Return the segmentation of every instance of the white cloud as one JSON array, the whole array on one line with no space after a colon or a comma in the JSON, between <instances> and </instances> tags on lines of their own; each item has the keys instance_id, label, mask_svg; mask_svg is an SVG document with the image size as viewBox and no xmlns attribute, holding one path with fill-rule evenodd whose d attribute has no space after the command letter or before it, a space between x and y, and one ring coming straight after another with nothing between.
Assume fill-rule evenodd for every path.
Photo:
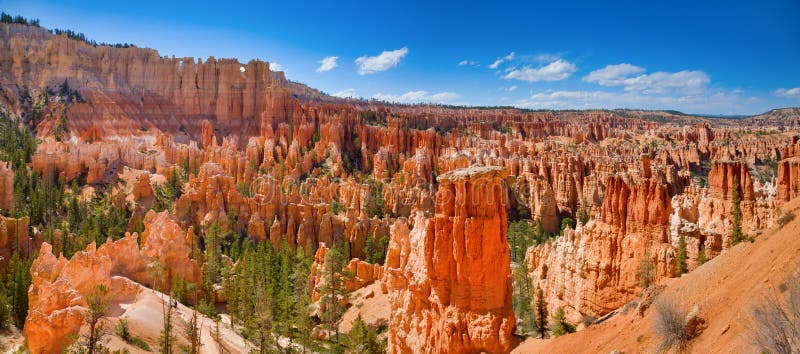
<instances>
[{"instance_id":1,"label":"white cloud","mask_svg":"<svg viewBox=\"0 0 800 354\"><path fill-rule=\"evenodd\" d=\"M358 66L358 73L361 75L371 74L384 71L397 66L402 59L408 54L408 47L403 47L403 48L391 51L384 51L380 54L376 56L362 56L356 59L355 62Z\"/></svg>"},{"instance_id":2,"label":"white cloud","mask_svg":"<svg viewBox=\"0 0 800 354\"><path fill-rule=\"evenodd\" d=\"M800 98L800 87L796 87L798 88L792 88L788 89L780 88L774 91L773 94L776 96L786 98Z\"/></svg>"},{"instance_id":3,"label":"white cloud","mask_svg":"<svg viewBox=\"0 0 800 354\"><path fill-rule=\"evenodd\" d=\"M672 73L668 72L656 72L649 74L644 74L645 69L631 64L624 63L616 65L609 65L602 69L596 70L584 77L584 81L596 83L602 86L612 87L617 86L622 86L625 91L639 91L647 93L657 93L678 92L686 94L703 92L707 87L710 82L710 78L705 72L697 70L686 70Z\"/></svg>"},{"instance_id":4,"label":"white cloud","mask_svg":"<svg viewBox=\"0 0 800 354\"><path fill-rule=\"evenodd\" d=\"M337 67L338 66L337 62L338 58L338 56L328 56L330 57L326 57L319 61L320 65L316 70L316 72L326 72L331 70Z\"/></svg>"},{"instance_id":5,"label":"white cloud","mask_svg":"<svg viewBox=\"0 0 800 354\"><path fill-rule=\"evenodd\" d=\"M396 95L379 93L375 94L372 98L382 101L402 103L441 103L450 102L461 97L459 94L451 92L442 92L434 94L430 94L426 91L421 90L419 91L411 91L400 95Z\"/></svg>"},{"instance_id":6,"label":"white cloud","mask_svg":"<svg viewBox=\"0 0 800 354\"><path fill-rule=\"evenodd\" d=\"M592 71L590 74L583 78L584 81L597 83L603 86L615 86L623 84L624 80L630 76L644 73L646 69L626 63L616 65L608 65L602 69Z\"/></svg>"},{"instance_id":7,"label":"white cloud","mask_svg":"<svg viewBox=\"0 0 800 354\"><path fill-rule=\"evenodd\" d=\"M271 64L270 62L270 70L273 71L283 71L283 69L282 65L276 62L272 62Z\"/></svg>"},{"instance_id":8,"label":"white cloud","mask_svg":"<svg viewBox=\"0 0 800 354\"><path fill-rule=\"evenodd\" d=\"M675 109L690 113L713 113L724 112L757 113L759 107L752 107L752 98L746 98L736 93L721 91L682 95L653 95L635 91L612 92L599 90L587 91L552 91L538 92L525 99L515 102L515 106L523 108L542 109L605 109L626 108L649 109Z\"/></svg>"},{"instance_id":9,"label":"white cloud","mask_svg":"<svg viewBox=\"0 0 800 354\"><path fill-rule=\"evenodd\" d=\"M508 72L503 78L506 79L514 79L527 82L548 81L557 81L565 79L572 75L577 69L575 65L562 59L559 59L541 67L533 68L527 66L520 69L514 69Z\"/></svg>"},{"instance_id":10,"label":"white cloud","mask_svg":"<svg viewBox=\"0 0 800 354\"><path fill-rule=\"evenodd\" d=\"M674 90L685 92L698 92L704 90L710 82L710 78L702 71L682 71L674 73L657 72L647 75L642 75L625 80L623 85L625 90L629 91L633 90L654 93L659 93Z\"/></svg>"},{"instance_id":11,"label":"white cloud","mask_svg":"<svg viewBox=\"0 0 800 354\"><path fill-rule=\"evenodd\" d=\"M450 92L442 92L440 93L434 94L430 96L431 101L434 102L449 102L457 99L460 98L460 95L456 93Z\"/></svg>"},{"instance_id":12,"label":"white cloud","mask_svg":"<svg viewBox=\"0 0 800 354\"><path fill-rule=\"evenodd\" d=\"M491 69L497 69L501 63L502 64L505 61L513 60L515 58L515 54L516 53L512 52L511 53L507 55L504 57L499 58L488 67Z\"/></svg>"},{"instance_id":13,"label":"white cloud","mask_svg":"<svg viewBox=\"0 0 800 354\"><path fill-rule=\"evenodd\" d=\"M342 98L357 98L356 94L355 89L351 88L349 88L342 91L333 94L331 95L337 97Z\"/></svg>"},{"instance_id":14,"label":"white cloud","mask_svg":"<svg viewBox=\"0 0 800 354\"><path fill-rule=\"evenodd\" d=\"M476 61L472 60L463 60L458 63L458 66L477 66L478 64Z\"/></svg>"},{"instance_id":15,"label":"white cloud","mask_svg":"<svg viewBox=\"0 0 800 354\"><path fill-rule=\"evenodd\" d=\"M503 90L508 92L512 92L518 89L518 86L514 85L512 85L512 86L504 88L503 89Z\"/></svg>"},{"instance_id":16,"label":"white cloud","mask_svg":"<svg viewBox=\"0 0 800 354\"><path fill-rule=\"evenodd\" d=\"M533 56L532 58L535 62L540 63L547 63L559 60L561 58L560 56L556 54L542 53L543 54L538 54Z\"/></svg>"}]
</instances>

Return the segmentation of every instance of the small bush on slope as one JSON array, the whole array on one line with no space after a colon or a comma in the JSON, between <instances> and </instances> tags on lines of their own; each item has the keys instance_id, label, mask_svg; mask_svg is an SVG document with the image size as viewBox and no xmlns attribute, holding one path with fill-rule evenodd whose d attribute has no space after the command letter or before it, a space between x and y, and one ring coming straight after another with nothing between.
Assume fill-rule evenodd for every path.
<instances>
[{"instance_id":1,"label":"small bush on slope","mask_svg":"<svg viewBox=\"0 0 800 354\"><path fill-rule=\"evenodd\" d=\"M751 309L751 319L748 327L752 334L753 344L760 351L777 354L788 353L800 353L800 269L794 273L778 288L767 292L762 301Z\"/></svg>"},{"instance_id":2,"label":"small bush on slope","mask_svg":"<svg viewBox=\"0 0 800 354\"><path fill-rule=\"evenodd\" d=\"M792 212L787 212L787 213L781 216L777 221L778 224L782 227L784 226L793 220L797 216Z\"/></svg>"},{"instance_id":3,"label":"small bush on slope","mask_svg":"<svg viewBox=\"0 0 800 354\"><path fill-rule=\"evenodd\" d=\"M659 340L658 352L665 352L670 349L674 349L678 352L686 352L691 338L685 330L685 319L688 312L682 306L670 298L662 296L655 304L655 318L654 329L655 335Z\"/></svg>"}]
</instances>

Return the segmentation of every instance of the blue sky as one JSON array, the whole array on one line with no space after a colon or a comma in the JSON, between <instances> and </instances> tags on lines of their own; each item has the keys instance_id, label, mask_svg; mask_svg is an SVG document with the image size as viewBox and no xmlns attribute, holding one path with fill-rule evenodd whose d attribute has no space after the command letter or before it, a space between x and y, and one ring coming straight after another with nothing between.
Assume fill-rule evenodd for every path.
<instances>
[{"instance_id":1,"label":"blue sky","mask_svg":"<svg viewBox=\"0 0 800 354\"><path fill-rule=\"evenodd\" d=\"M41 20L42 26L73 29L101 42L129 42L159 50L164 55L203 57L233 57L245 61L256 58L279 64L289 78L333 94L409 102L434 102L477 105L511 105L529 108L626 108L675 109L691 113L732 114L760 113L769 109L800 105L800 1L619 1L604 5L595 1L443 2L406 1L399 5L380 2L324 1L237 2L93 1L70 2L26 0L0 0L0 10Z\"/></svg>"}]
</instances>

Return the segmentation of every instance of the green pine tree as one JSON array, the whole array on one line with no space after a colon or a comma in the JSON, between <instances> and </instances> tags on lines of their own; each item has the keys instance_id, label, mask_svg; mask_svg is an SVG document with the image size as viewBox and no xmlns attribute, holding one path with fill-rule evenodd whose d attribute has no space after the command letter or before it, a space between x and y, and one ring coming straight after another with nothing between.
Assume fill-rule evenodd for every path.
<instances>
[{"instance_id":1,"label":"green pine tree","mask_svg":"<svg viewBox=\"0 0 800 354\"><path fill-rule=\"evenodd\" d=\"M538 216L535 220L534 225L534 229L533 236L535 240L535 244L537 245L541 244L545 242L545 237L546 237L542 227L541 220Z\"/></svg>"},{"instance_id":2,"label":"green pine tree","mask_svg":"<svg viewBox=\"0 0 800 354\"><path fill-rule=\"evenodd\" d=\"M563 308L558 307L553 317L553 321L552 334L555 338L565 334L574 333L576 329L575 325L568 322L565 315Z\"/></svg>"},{"instance_id":3,"label":"green pine tree","mask_svg":"<svg viewBox=\"0 0 800 354\"><path fill-rule=\"evenodd\" d=\"M547 334L548 326L548 315L547 306L542 289L538 286L536 296L536 317L535 321L536 325L536 329L539 334L541 339L544 339Z\"/></svg>"},{"instance_id":4,"label":"green pine tree","mask_svg":"<svg viewBox=\"0 0 800 354\"><path fill-rule=\"evenodd\" d=\"M207 297L211 296L213 285L218 283L220 279L222 258L221 239L224 236L221 228L217 222L213 222L207 231L204 238L205 244L205 252L204 250L205 261L203 267L203 284Z\"/></svg>"},{"instance_id":5,"label":"green pine tree","mask_svg":"<svg viewBox=\"0 0 800 354\"><path fill-rule=\"evenodd\" d=\"M9 280L7 286L10 299L13 322L17 328L23 328L24 326L28 311L28 290L31 284L31 280L30 270L32 263L32 259L23 259L15 252L12 256L9 265Z\"/></svg>"},{"instance_id":6,"label":"green pine tree","mask_svg":"<svg viewBox=\"0 0 800 354\"><path fill-rule=\"evenodd\" d=\"M325 266L323 276L323 284L320 290L320 305L323 310L321 314L322 321L326 326L328 331L335 333L336 340L339 340L338 324L345 309L342 305L342 300L347 298L348 294L345 287L345 282L354 276L351 272L343 269L349 260L345 256L344 247L344 243L339 242L329 249L325 257Z\"/></svg>"},{"instance_id":7,"label":"green pine tree","mask_svg":"<svg viewBox=\"0 0 800 354\"><path fill-rule=\"evenodd\" d=\"M707 258L704 245L701 245L701 246L698 253L698 264L701 265L702 265L707 262Z\"/></svg>"},{"instance_id":8,"label":"green pine tree","mask_svg":"<svg viewBox=\"0 0 800 354\"><path fill-rule=\"evenodd\" d=\"M375 263L375 254L377 250L378 245L377 244L374 236L370 234L367 237L365 241L364 251L365 253L365 261L368 263Z\"/></svg>"},{"instance_id":9,"label":"green pine tree","mask_svg":"<svg viewBox=\"0 0 800 354\"><path fill-rule=\"evenodd\" d=\"M511 223L508 230L508 236L510 247L510 253L511 261L516 262L523 262L525 257L525 253L528 247L532 246L534 242L535 229L525 220L518 220Z\"/></svg>"},{"instance_id":10,"label":"green pine tree","mask_svg":"<svg viewBox=\"0 0 800 354\"><path fill-rule=\"evenodd\" d=\"M310 257L305 256L304 251L300 250L296 254L294 271L292 275L293 293L294 300L293 304L291 321L295 327L295 331L292 339L297 341L304 354L311 345L312 341L311 333L315 324L309 314L311 310L311 299L309 293L309 288L308 277L310 273L311 264Z\"/></svg>"},{"instance_id":11,"label":"green pine tree","mask_svg":"<svg viewBox=\"0 0 800 354\"><path fill-rule=\"evenodd\" d=\"M640 286L644 289L648 288L653 282L655 277L655 267L652 262L649 247L647 244L644 256L640 261L636 274L637 280Z\"/></svg>"},{"instance_id":12,"label":"green pine tree","mask_svg":"<svg viewBox=\"0 0 800 354\"><path fill-rule=\"evenodd\" d=\"M676 267L678 275L684 274L688 271L687 262L687 248L686 241L684 235L679 236L676 258Z\"/></svg>"},{"instance_id":13,"label":"green pine tree","mask_svg":"<svg viewBox=\"0 0 800 354\"><path fill-rule=\"evenodd\" d=\"M529 271L527 264L523 261L516 269L514 283L514 295L512 300L516 318L520 320L520 324L518 330L521 335L525 335L536 329L536 315L532 307L534 290L533 289L532 282L528 275Z\"/></svg>"},{"instance_id":14,"label":"green pine tree","mask_svg":"<svg viewBox=\"0 0 800 354\"><path fill-rule=\"evenodd\" d=\"M732 189L732 202L733 206L732 213L732 232L730 237L730 241L731 245L735 245L743 241L744 237L741 226L741 222L742 216L740 202L741 204L740 187L739 176L734 176L734 179Z\"/></svg>"},{"instance_id":15,"label":"green pine tree","mask_svg":"<svg viewBox=\"0 0 800 354\"><path fill-rule=\"evenodd\" d=\"M201 332L202 330L198 321L198 312L193 310L192 317L190 320L186 322L186 334L185 332L186 339L189 345L183 348L183 352L189 354L195 354L199 353L200 347L202 346L201 339Z\"/></svg>"},{"instance_id":16,"label":"green pine tree","mask_svg":"<svg viewBox=\"0 0 800 354\"><path fill-rule=\"evenodd\" d=\"M106 314L109 308L109 303L107 299L108 289L104 284L98 284L87 297L87 302L88 308L84 317L85 321L89 328L89 332L86 338L87 354L102 353L103 349L101 342L103 336L105 332L104 325L101 321Z\"/></svg>"},{"instance_id":17,"label":"green pine tree","mask_svg":"<svg viewBox=\"0 0 800 354\"><path fill-rule=\"evenodd\" d=\"M6 294L6 290L3 282L0 282L0 330L5 330L9 328L11 323L11 316L12 314L11 309L11 305L9 299Z\"/></svg>"},{"instance_id":18,"label":"green pine tree","mask_svg":"<svg viewBox=\"0 0 800 354\"><path fill-rule=\"evenodd\" d=\"M359 314L353 324L352 328L348 334L345 343L346 350L348 353L371 354L378 354L385 353L386 349L382 342L378 338L376 331L368 327Z\"/></svg>"},{"instance_id":19,"label":"green pine tree","mask_svg":"<svg viewBox=\"0 0 800 354\"><path fill-rule=\"evenodd\" d=\"M160 354L172 354L176 339L173 332L172 315L172 298L167 298L162 301L163 327L159 339Z\"/></svg>"}]
</instances>

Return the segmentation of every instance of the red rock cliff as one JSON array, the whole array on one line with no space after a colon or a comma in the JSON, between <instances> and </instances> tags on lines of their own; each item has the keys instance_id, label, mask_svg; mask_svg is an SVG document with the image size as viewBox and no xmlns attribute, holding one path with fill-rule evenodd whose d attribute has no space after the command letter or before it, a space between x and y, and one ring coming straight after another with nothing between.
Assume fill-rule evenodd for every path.
<instances>
[{"instance_id":1,"label":"red rock cliff","mask_svg":"<svg viewBox=\"0 0 800 354\"><path fill-rule=\"evenodd\" d=\"M0 30L0 62L4 66L0 74L0 84L10 89L15 96L21 97L23 87L39 90L60 85L67 80L71 88L78 90L84 101L70 104L68 114L68 127L76 135L90 129L103 134L138 134L152 127L173 133L184 132L198 135L203 118L214 122L223 134L259 135L259 116L270 108L271 87L288 87L301 96L326 97L302 85L288 82L282 72L271 71L269 63L256 60L243 64L234 59L216 59L212 57L202 60L161 56L156 50L144 48L116 48L108 46L94 46L62 36L52 35L42 28L17 25L4 25Z\"/></svg>"},{"instance_id":2,"label":"red rock cliff","mask_svg":"<svg viewBox=\"0 0 800 354\"><path fill-rule=\"evenodd\" d=\"M526 260L529 264L534 282L543 289L551 314L558 307L565 308L570 321L580 321L583 315L601 316L625 304L638 294L641 289L636 278L636 271L643 258L649 253L650 260L655 267L655 279L674 276L674 253L669 236L669 218L671 211L671 203L667 185L654 178L645 178L636 183L627 181L623 176L612 176L607 179L600 220L589 220L586 225L579 225L576 230L565 230L564 235L551 242L528 249Z\"/></svg>"}]
</instances>

